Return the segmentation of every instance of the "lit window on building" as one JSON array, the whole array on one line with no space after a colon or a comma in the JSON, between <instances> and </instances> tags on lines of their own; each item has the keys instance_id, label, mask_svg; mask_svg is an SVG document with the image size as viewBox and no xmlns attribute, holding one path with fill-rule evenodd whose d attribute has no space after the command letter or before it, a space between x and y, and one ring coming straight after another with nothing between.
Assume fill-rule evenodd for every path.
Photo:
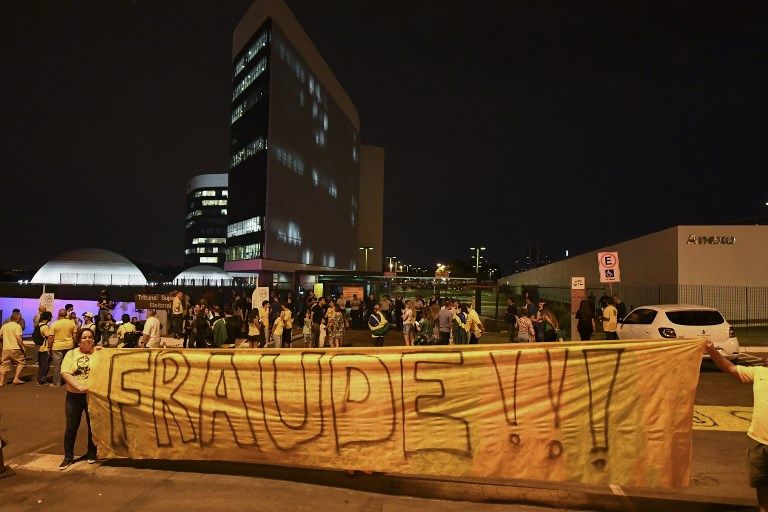
<instances>
[{"instance_id":1,"label":"lit window on building","mask_svg":"<svg viewBox=\"0 0 768 512\"><path fill-rule=\"evenodd\" d=\"M241 163L264 149L265 149L265 140L260 137L249 144L231 157L231 168L235 167Z\"/></svg>"},{"instance_id":2,"label":"lit window on building","mask_svg":"<svg viewBox=\"0 0 768 512\"><path fill-rule=\"evenodd\" d=\"M215 200L202 200L202 206L227 206L227 200L225 199L219 199Z\"/></svg>"},{"instance_id":3,"label":"lit window on building","mask_svg":"<svg viewBox=\"0 0 768 512\"><path fill-rule=\"evenodd\" d=\"M221 193L222 197L228 197L228 190L222 190Z\"/></svg>"},{"instance_id":4,"label":"lit window on building","mask_svg":"<svg viewBox=\"0 0 768 512\"><path fill-rule=\"evenodd\" d=\"M305 164L304 161L301 157L286 150L280 147L275 147L273 153L278 162L299 175L304 175Z\"/></svg>"},{"instance_id":5,"label":"lit window on building","mask_svg":"<svg viewBox=\"0 0 768 512\"><path fill-rule=\"evenodd\" d=\"M216 191L214 190L199 190L195 192L194 196L195 198L206 197L215 197L216 195Z\"/></svg>"},{"instance_id":6,"label":"lit window on building","mask_svg":"<svg viewBox=\"0 0 768 512\"><path fill-rule=\"evenodd\" d=\"M219 258L217 257L204 256L199 258L200 263L212 263L216 264L219 262Z\"/></svg>"},{"instance_id":7,"label":"lit window on building","mask_svg":"<svg viewBox=\"0 0 768 512\"><path fill-rule=\"evenodd\" d=\"M328 192L331 197L336 198L338 194L337 187L335 183L336 182L331 181L328 188Z\"/></svg>"},{"instance_id":8,"label":"lit window on building","mask_svg":"<svg viewBox=\"0 0 768 512\"><path fill-rule=\"evenodd\" d=\"M315 141L317 145L321 147L325 147L326 143L325 133L322 131L320 131L316 133L315 137Z\"/></svg>"},{"instance_id":9,"label":"lit window on building","mask_svg":"<svg viewBox=\"0 0 768 512\"><path fill-rule=\"evenodd\" d=\"M233 94L232 101L236 100L266 69L267 67L267 62L266 58L262 58L257 64L234 89Z\"/></svg>"},{"instance_id":10,"label":"lit window on building","mask_svg":"<svg viewBox=\"0 0 768 512\"><path fill-rule=\"evenodd\" d=\"M215 244L222 244L226 243L226 238L206 238L192 238L192 245Z\"/></svg>"},{"instance_id":11,"label":"lit window on building","mask_svg":"<svg viewBox=\"0 0 768 512\"><path fill-rule=\"evenodd\" d=\"M239 59L235 65L235 77L245 68L246 64L256 56L260 50L268 44L270 40L270 32L266 31L249 47L244 56Z\"/></svg>"},{"instance_id":12,"label":"lit window on building","mask_svg":"<svg viewBox=\"0 0 768 512\"><path fill-rule=\"evenodd\" d=\"M329 125L329 120L328 115L324 113L323 116L323 124L324 130L326 130L327 132Z\"/></svg>"},{"instance_id":13,"label":"lit window on building","mask_svg":"<svg viewBox=\"0 0 768 512\"><path fill-rule=\"evenodd\" d=\"M193 211L188 213L186 217L187 219L188 220L198 216L200 216L203 214L202 210L195 210Z\"/></svg>"},{"instance_id":14,"label":"lit window on building","mask_svg":"<svg viewBox=\"0 0 768 512\"><path fill-rule=\"evenodd\" d=\"M226 216L228 214L228 210L226 209L221 209L220 211L221 215Z\"/></svg>"},{"instance_id":15,"label":"lit window on building","mask_svg":"<svg viewBox=\"0 0 768 512\"><path fill-rule=\"evenodd\" d=\"M312 171L311 176L313 184L316 188L319 184L319 173L317 169L313 167Z\"/></svg>"},{"instance_id":16,"label":"lit window on building","mask_svg":"<svg viewBox=\"0 0 768 512\"><path fill-rule=\"evenodd\" d=\"M264 94L262 90L255 91L233 109L231 117L231 124L233 124L263 98Z\"/></svg>"},{"instance_id":17,"label":"lit window on building","mask_svg":"<svg viewBox=\"0 0 768 512\"><path fill-rule=\"evenodd\" d=\"M190 228L192 227L196 224L195 220L189 220L186 224L186 228Z\"/></svg>"},{"instance_id":18,"label":"lit window on building","mask_svg":"<svg viewBox=\"0 0 768 512\"><path fill-rule=\"evenodd\" d=\"M218 253L223 252L222 247L192 247L194 248L189 248L185 250L185 254L199 254Z\"/></svg>"},{"instance_id":19,"label":"lit window on building","mask_svg":"<svg viewBox=\"0 0 768 512\"><path fill-rule=\"evenodd\" d=\"M259 257L261 253L261 243L256 243L254 244L241 245L227 248L226 255L227 261L235 261L253 259Z\"/></svg>"},{"instance_id":20,"label":"lit window on building","mask_svg":"<svg viewBox=\"0 0 768 512\"><path fill-rule=\"evenodd\" d=\"M285 232L281 231L277 231L277 238L281 241L290 245L298 246L302 244L302 240L299 225L295 222L289 222L287 226L287 230Z\"/></svg>"},{"instance_id":21,"label":"lit window on building","mask_svg":"<svg viewBox=\"0 0 768 512\"><path fill-rule=\"evenodd\" d=\"M262 226L263 220L261 216L255 217L228 225L227 230L227 237L231 238L233 237L262 231Z\"/></svg>"}]
</instances>

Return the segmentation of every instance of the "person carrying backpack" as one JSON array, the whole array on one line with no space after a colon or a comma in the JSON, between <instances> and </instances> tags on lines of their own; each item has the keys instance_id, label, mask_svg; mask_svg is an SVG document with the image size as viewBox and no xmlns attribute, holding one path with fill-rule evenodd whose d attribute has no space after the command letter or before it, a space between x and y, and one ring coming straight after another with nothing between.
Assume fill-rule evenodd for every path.
<instances>
[{"instance_id":1,"label":"person carrying backpack","mask_svg":"<svg viewBox=\"0 0 768 512\"><path fill-rule=\"evenodd\" d=\"M36 384L38 386L44 385L50 366L50 355L46 341L48 336L49 324L52 319L52 313L48 311L44 311L40 315L37 325L35 327L32 335L33 341L37 349L38 374Z\"/></svg>"}]
</instances>

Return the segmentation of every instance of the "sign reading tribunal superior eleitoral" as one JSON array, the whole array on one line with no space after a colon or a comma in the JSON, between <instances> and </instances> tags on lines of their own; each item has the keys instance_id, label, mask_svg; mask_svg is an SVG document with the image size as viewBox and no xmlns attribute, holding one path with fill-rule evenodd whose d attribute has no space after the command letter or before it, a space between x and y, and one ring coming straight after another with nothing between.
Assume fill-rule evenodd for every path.
<instances>
[{"instance_id":1,"label":"sign reading tribunal superior eleitoral","mask_svg":"<svg viewBox=\"0 0 768 512\"><path fill-rule=\"evenodd\" d=\"M163 294L135 294L135 306L137 310L151 309L162 310L168 310L172 309L173 298L171 295Z\"/></svg>"}]
</instances>

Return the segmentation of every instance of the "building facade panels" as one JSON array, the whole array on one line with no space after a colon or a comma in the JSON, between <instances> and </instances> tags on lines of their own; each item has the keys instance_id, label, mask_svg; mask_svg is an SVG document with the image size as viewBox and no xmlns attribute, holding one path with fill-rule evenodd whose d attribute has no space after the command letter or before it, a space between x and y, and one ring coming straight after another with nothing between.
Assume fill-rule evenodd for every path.
<instances>
[{"instance_id":1,"label":"building facade panels","mask_svg":"<svg viewBox=\"0 0 768 512\"><path fill-rule=\"evenodd\" d=\"M768 286L768 225L711 225L709 226L678 226L677 231L677 245L679 249L679 284L684 285L753 286Z\"/></svg>"}]
</instances>

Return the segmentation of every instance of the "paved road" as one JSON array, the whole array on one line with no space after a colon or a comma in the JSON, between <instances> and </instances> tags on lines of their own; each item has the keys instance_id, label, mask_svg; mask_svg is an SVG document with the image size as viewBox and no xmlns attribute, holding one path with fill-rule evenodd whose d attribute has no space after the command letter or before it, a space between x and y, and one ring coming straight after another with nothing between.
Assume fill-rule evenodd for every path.
<instances>
[{"instance_id":1,"label":"paved road","mask_svg":"<svg viewBox=\"0 0 768 512\"><path fill-rule=\"evenodd\" d=\"M70 510L97 507L101 510L192 510L226 508L233 510L252 508L257 503L259 510L313 510L332 506L334 510L437 511L548 510L531 506L447 501L423 498L441 495L426 484L415 494L408 490L404 480L386 475L350 478L340 472L239 464L109 462L90 465L83 461L62 473L55 469L62 457L63 407L64 388L38 387L31 383L0 388L0 433L12 443L5 450L5 456L17 469L17 477L0 480L0 510L7 512L33 510ZM726 499L738 504L754 502L753 492L746 484L745 452L751 443L744 433L751 410L751 386L738 384L709 364L703 366L697 394L697 412L691 485L683 494L705 500ZM350 344L368 344L370 339L364 332L350 336ZM85 453L83 425L75 453ZM390 334L387 344L400 344L400 335Z\"/></svg>"}]
</instances>

